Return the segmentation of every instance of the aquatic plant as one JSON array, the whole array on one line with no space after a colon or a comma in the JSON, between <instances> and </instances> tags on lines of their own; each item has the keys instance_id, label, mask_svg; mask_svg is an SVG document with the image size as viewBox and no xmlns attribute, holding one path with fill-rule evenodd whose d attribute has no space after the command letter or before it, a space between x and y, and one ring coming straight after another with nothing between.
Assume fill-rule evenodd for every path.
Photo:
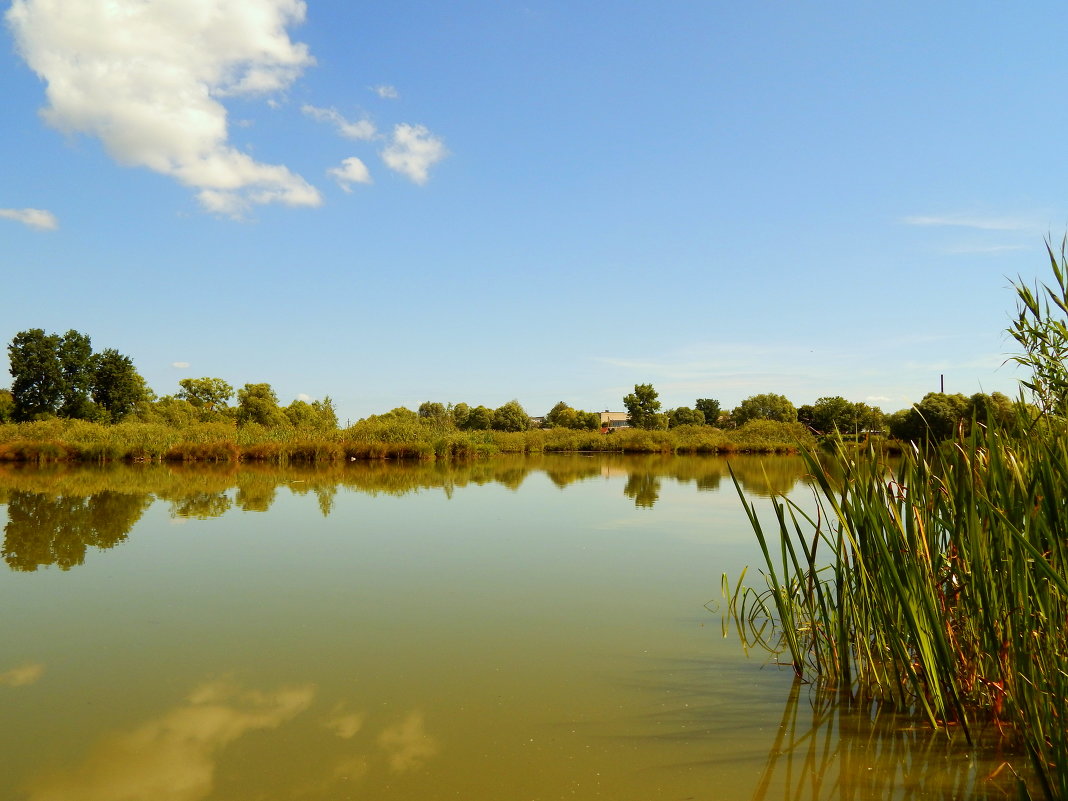
<instances>
[{"instance_id":1,"label":"aquatic plant","mask_svg":"<svg viewBox=\"0 0 1068 801\"><path fill-rule=\"evenodd\" d=\"M1040 416L1021 398L1010 421L975 422L949 442L909 449L893 467L872 448L861 454L840 444L829 454L808 450L803 455L813 482L813 500L807 503L779 495L772 503L774 522L768 522L737 488L764 557L766 587L758 589L724 581L729 613L738 622L744 643L787 655L796 674L849 698L882 704L923 716L934 726L972 738L977 727L994 724L1032 760L1040 791L1048 799L1068 798L1068 536L1068 432L1062 388L1068 388L1068 373L1059 344L1064 321L1051 317L1051 307L1068 313L1068 284L1064 279L1064 250L1059 264L1055 256L1057 288L1036 292L1017 286L1027 324L1013 334L1026 349L1016 360L1041 374L1026 384L1045 413ZM1035 302L1035 296L1050 298L1053 304Z\"/></svg>"}]
</instances>

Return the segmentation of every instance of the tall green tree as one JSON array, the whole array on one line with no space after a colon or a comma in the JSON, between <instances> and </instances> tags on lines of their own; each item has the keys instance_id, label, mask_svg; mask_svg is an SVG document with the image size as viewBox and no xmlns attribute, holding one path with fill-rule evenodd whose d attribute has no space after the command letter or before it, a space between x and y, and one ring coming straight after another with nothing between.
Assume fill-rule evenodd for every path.
<instances>
[{"instance_id":1,"label":"tall green tree","mask_svg":"<svg viewBox=\"0 0 1068 801\"><path fill-rule=\"evenodd\" d=\"M628 413L630 427L649 429L657 429L659 422L656 416L662 406L658 398L658 394L651 384L636 384L633 392L624 397L623 401Z\"/></svg>"},{"instance_id":2,"label":"tall green tree","mask_svg":"<svg viewBox=\"0 0 1068 801\"><path fill-rule=\"evenodd\" d=\"M266 427L283 426L289 422L285 414L279 406L277 396L269 383L259 383L255 384L245 384L237 393L238 398L237 419L238 424L256 423Z\"/></svg>"},{"instance_id":3,"label":"tall green tree","mask_svg":"<svg viewBox=\"0 0 1068 801\"><path fill-rule=\"evenodd\" d=\"M513 399L500 407L493 412L492 425L493 430L508 431L527 431L530 427L530 416L517 400Z\"/></svg>"},{"instance_id":4,"label":"tall green tree","mask_svg":"<svg viewBox=\"0 0 1068 801\"><path fill-rule=\"evenodd\" d=\"M10 372L13 379L11 390L14 401L14 420L22 421L55 415L63 401L66 383L58 353L61 337L46 334L43 329L30 329L16 334L8 346Z\"/></svg>"},{"instance_id":5,"label":"tall green tree","mask_svg":"<svg viewBox=\"0 0 1068 801\"><path fill-rule=\"evenodd\" d=\"M107 349L93 358L91 390L93 402L106 413L106 418L112 422L117 422L134 410L137 405L148 399L147 387L143 379L137 372L130 358L113 349Z\"/></svg>"},{"instance_id":6,"label":"tall green tree","mask_svg":"<svg viewBox=\"0 0 1068 801\"><path fill-rule=\"evenodd\" d=\"M95 362L90 337L72 329L58 339L56 350L63 378L62 401L57 413L61 417L81 419L94 419L99 415L91 400L94 382Z\"/></svg>"},{"instance_id":7,"label":"tall green tree","mask_svg":"<svg viewBox=\"0 0 1068 801\"><path fill-rule=\"evenodd\" d=\"M695 409L703 413L705 424L712 426L716 425L719 419L721 408L720 400L704 398L695 400Z\"/></svg>"}]
</instances>

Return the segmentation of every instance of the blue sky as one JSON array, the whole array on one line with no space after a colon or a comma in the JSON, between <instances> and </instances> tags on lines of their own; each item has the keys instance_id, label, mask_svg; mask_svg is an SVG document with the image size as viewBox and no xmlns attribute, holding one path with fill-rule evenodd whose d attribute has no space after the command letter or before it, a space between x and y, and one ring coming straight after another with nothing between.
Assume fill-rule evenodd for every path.
<instances>
[{"instance_id":1,"label":"blue sky","mask_svg":"<svg viewBox=\"0 0 1068 801\"><path fill-rule=\"evenodd\" d=\"M76 329L130 356L157 394L174 393L182 377L218 376L235 385L268 381L282 400L331 395L343 420L430 400L498 406L514 397L536 415L562 400L585 410L618 409L635 383L653 383L667 409L710 396L729 408L754 393L780 392L799 405L833 394L897 410L946 384L947 392L1015 391L1017 373L1003 363L1014 344L1003 334L1014 306L1010 278L1046 279L1045 236L1059 242L1068 224L1063 182L1066 74L1055 51L1068 26L1062 4L868 3L418 2L364 3L310 0L20 0L4 4L0 125L4 156L0 193L1 339L28 328Z\"/></svg>"}]
</instances>

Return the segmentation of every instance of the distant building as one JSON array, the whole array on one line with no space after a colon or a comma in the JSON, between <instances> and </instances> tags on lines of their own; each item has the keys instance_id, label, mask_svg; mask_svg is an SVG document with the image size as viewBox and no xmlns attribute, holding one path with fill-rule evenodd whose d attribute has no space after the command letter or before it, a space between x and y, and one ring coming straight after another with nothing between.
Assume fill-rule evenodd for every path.
<instances>
[{"instance_id":1,"label":"distant building","mask_svg":"<svg viewBox=\"0 0 1068 801\"><path fill-rule=\"evenodd\" d=\"M625 412L613 412L606 410L599 413L601 429L629 428L629 415Z\"/></svg>"}]
</instances>

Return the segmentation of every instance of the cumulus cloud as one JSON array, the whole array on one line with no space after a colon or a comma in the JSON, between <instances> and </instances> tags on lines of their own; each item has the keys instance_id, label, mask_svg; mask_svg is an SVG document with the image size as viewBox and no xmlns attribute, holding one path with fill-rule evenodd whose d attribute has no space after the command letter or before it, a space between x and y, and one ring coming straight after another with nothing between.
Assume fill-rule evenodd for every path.
<instances>
[{"instance_id":1,"label":"cumulus cloud","mask_svg":"<svg viewBox=\"0 0 1068 801\"><path fill-rule=\"evenodd\" d=\"M0 218L10 219L41 230L54 230L58 228L58 222L55 216L49 211L34 208L12 209L0 208Z\"/></svg>"},{"instance_id":2,"label":"cumulus cloud","mask_svg":"<svg viewBox=\"0 0 1068 801\"><path fill-rule=\"evenodd\" d=\"M424 184L428 179L428 171L431 166L445 158L447 151L442 140L434 135L425 127L421 125L398 124L394 127L391 142L381 154L383 162L391 169L404 175L417 184Z\"/></svg>"},{"instance_id":3,"label":"cumulus cloud","mask_svg":"<svg viewBox=\"0 0 1068 801\"><path fill-rule=\"evenodd\" d=\"M399 92L394 86L382 84L371 87L371 90L377 94L380 98L387 99L395 99L399 98Z\"/></svg>"},{"instance_id":4,"label":"cumulus cloud","mask_svg":"<svg viewBox=\"0 0 1068 801\"><path fill-rule=\"evenodd\" d=\"M98 136L113 159L124 165L147 167L198 191L199 202L210 211L239 217L251 204L278 203L294 206L320 206L320 192L285 166L260 163L228 144L227 110L219 98L279 91L287 87L313 60L304 44L291 42L285 27L302 22L306 7L302 0L85 0L63 3L51 0L14 0L6 15L23 59L47 83L44 119L60 131Z\"/></svg>"},{"instance_id":5,"label":"cumulus cloud","mask_svg":"<svg viewBox=\"0 0 1068 801\"><path fill-rule=\"evenodd\" d=\"M183 361L177 361L172 363L172 367L180 369L185 369L190 367L190 363Z\"/></svg>"},{"instance_id":6,"label":"cumulus cloud","mask_svg":"<svg viewBox=\"0 0 1068 801\"><path fill-rule=\"evenodd\" d=\"M367 167L359 158L351 157L343 160L340 166L329 169L328 172L346 192L351 192L351 183L371 184L372 180Z\"/></svg>"},{"instance_id":7,"label":"cumulus cloud","mask_svg":"<svg viewBox=\"0 0 1068 801\"><path fill-rule=\"evenodd\" d=\"M337 129L340 135L349 139L367 141L374 139L378 133L374 124L366 118L356 121L349 121L335 109L318 107L307 104L301 107L303 113L318 121L333 124Z\"/></svg>"}]
</instances>

